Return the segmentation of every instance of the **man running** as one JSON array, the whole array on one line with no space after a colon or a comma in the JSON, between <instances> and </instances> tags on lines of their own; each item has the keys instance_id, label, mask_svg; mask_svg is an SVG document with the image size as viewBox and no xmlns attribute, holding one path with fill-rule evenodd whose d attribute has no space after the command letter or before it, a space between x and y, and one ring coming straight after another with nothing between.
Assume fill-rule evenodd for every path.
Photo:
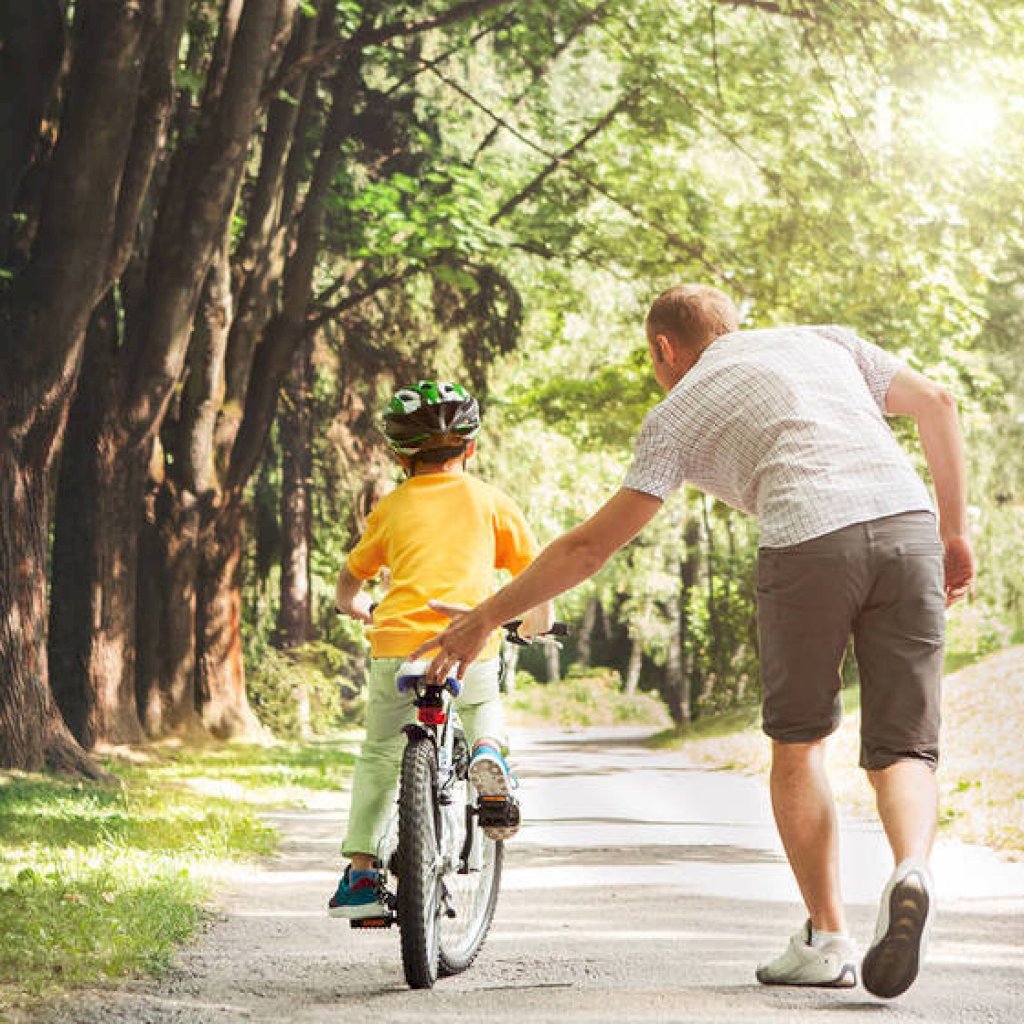
<instances>
[{"instance_id":1,"label":"man running","mask_svg":"<svg viewBox=\"0 0 1024 1024\"><path fill-rule=\"evenodd\" d=\"M524 573L412 654L438 649L430 670L439 677L455 665L464 673L495 627L590 577L649 522L669 495L685 482L759 518L758 608L764 729L772 740L771 796L777 827L809 915L780 956L756 969L762 984L844 987L856 984L855 948L848 935L840 890L837 817L824 765L824 739L838 726L841 713L839 667L852 634L861 680L861 762L873 787L895 867L882 895L876 932L860 967L863 984L876 996L893 997L908 989L917 975L935 905L928 860L936 831L939 702L945 606L968 592L975 572L967 533L964 453L954 396L880 348L837 326L739 331L736 308L724 293L706 286L686 285L667 290L654 303L645 322L655 377L669 395L646 417L624 486L592 517L550 544ZM938 520L927 490L882 417L907 415L915 419L935 490Z\"/></svg>"}]
</instances>

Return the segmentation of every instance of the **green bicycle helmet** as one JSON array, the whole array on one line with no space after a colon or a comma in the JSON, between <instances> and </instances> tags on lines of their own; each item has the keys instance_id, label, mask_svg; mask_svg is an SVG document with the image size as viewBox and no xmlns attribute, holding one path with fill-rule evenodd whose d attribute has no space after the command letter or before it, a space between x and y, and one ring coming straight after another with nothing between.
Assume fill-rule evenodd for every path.
<instances>
[{"instance_id":1,"label":"green bicycle helmet","mask_svg":"<svg viewBox=\"0 0 1024 1024\"><path fill-rule=\"evenodd\" d=\"M478 403L460 384L444 381L422 380L417 383L397 390L383 412L384 432L392 449L400 455L413 456L425 450L439 448L462 448L479 433L481 424Z\"/></svg>"}]
</instances>

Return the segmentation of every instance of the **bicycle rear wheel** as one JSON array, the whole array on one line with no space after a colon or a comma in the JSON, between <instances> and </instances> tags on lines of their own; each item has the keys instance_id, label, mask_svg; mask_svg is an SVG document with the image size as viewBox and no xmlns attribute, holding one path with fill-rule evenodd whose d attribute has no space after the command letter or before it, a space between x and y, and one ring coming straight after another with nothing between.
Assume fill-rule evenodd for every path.
<instances>
[{"instance_id":1,"label":"bicycle rear wheel","mask_svg":"<svg viewBox=\"0 0 1024 1024\"><path fill-rule=\"evenodd\" d=\"M441 900L439 922L439 974L449 976L466 970L477 957L492 923L498 896L503 860L504 845L484 835L472 811L475 806L476 794L468 780L463 775L453 788L451 804L441 808L442 851L457 850L458 858L446 857L446 863L465 860L455 869L445 871L441 879Z\"/></svg>"},{"instance_id":2,"label":"bicycle rear wheel","mask_svg":"<svg viewBox=\"0 0 1024 1024\"><path fill-rule=\"evenodd\" d=\"M396 857L398 922L400 929L403 967L408 984L413 988L431 988L437 979L439 966L438 917L439 913L441 856L438 842L439 828L436 801L437 761L433 742L427 737L414 737L409 740L403 756L399 802L399 843Z\"/></svg>"}]
</instances>

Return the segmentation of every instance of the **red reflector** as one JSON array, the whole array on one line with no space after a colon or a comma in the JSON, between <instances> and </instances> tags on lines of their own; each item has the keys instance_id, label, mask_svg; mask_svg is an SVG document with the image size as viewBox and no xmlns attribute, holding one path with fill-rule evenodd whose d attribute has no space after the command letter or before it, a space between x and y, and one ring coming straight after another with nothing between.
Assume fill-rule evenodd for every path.
<instances>
[{"instance_id":1,"label":"red reflector","mask_svg":"<svg viewBox=\"0 0 1024 1024\"><path fill-rule=\"evenodd\" d=\"M418 721L423 724L432 725L443 725L446 721L446 714L443 708L427 707L422 707L418 709Z\"/></svg>"}]
</instances>

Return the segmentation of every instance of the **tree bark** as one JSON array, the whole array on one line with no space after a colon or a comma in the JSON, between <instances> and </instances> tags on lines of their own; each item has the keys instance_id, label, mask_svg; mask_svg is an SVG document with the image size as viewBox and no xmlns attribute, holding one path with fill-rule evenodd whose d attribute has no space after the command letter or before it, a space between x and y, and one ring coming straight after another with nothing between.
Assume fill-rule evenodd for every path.
<instances>
[{"instance_id":1,"label":"tree bark","mask_svg":"<svg viewBox=\"0 0 1024 1024\"><path fill-rule=\"evenodd\" d=\"M689 721L699 717L699 698L704 684L698 671L690 640L690 617L689 610L690 596L697 584L700 565L700 523L692 513L688 513L683 533L684 555L680 565L679 615L679 641L681 656L681 679L682 683L680 712L682 721Z\"/></svg>"},{"instance_id":2,"label":"tree bark","mask_svg":"<svg viewBox=\"0 0 1024 1024\"><path fill-rule=\"evenodd\" d=\"M243 545L242 511L240 503L236 501L221 510L214 520L202 547L199 579L197 625L198 648L196 688L203 725L214 735L222 739L261 734L262 730L250 708L246 697L241 636L242 597L241 592Z\"/></svg>"},{"instance_id":3,"label":"tree bark","mask_svg":"<svg viewBox=\"0 0 1024 1024\"><path fill-rule=\"evenodd\" d=\"M624 687L626 696L632 697L636 694L642 667L643 651L642 637L633 634L630 638L630 651Z\"/></svg>"},{"instance_id":4,"label":"tree bark","mask_svg":"<svg viewBox=\"0 0 1024 1024\"><path fill-rule=\"evenodd\" d=\"M196 661L197 582L199 567L199 537L203 511L191 491L179 492L169 480L153 490L147 500L147 514L140 541L137 687L141 720L146 734L153 738L170 734L191 734L201 730L195 691Z\"/></svg>"},{"instance_id":5,"label":"tree bark","mask_svg":"<svg viewBox=\"0 0 1024 1024\"><path fill-rule=\"evenodd\" d=\"M61 5L55 0L38 0L30 4L5 3L0 11L0 94L0 266L7 266L13 217L22 180L35 158L39 141L39 127L56 88L64 47L64 29Z\"/></svg>"},{"instance_id":6,"label":"tree bark","mask_svg":"<svg viewBox=\"0 0 1024 1024\"><path fill-rule=\"evenodd\" d=\"M560 664L560 649L554 644L543 644L546 672L546 682L551 683L557 682L561 679Z\"/></svg>"},{"instance_id":7,"label":"tree bark","mask_svg":"<svg viewBox=\"0 0 1024 1024\"><path fill-rule=\"evenodd\" d=\"M92 533L81 537L82 549L91 553L85 577L59 574L59 581L82 588L89 597L91 628L66 631L57 642L78 641L64 655L71 672L59 698L77 735L90 747L105 742L138 742L142 737L136 702L138 540L143 518L146 467L182 369L203 284L230 219L256 114L281 0L249 0L239 18L216 106L206 110L194 141L181 143L175 153L149 248L142 302L129 311L123 343L112 350L108 375L89 387L103 395L99 424L90 438L93 451L81 455L94 468L81 504L89 507L70 527ZM142 685L150 728L187 722L192 630L186 621L192 584L179 579L185 605L161 602L161 608L143 613L147 623L169 631L159 639L188 644L188 650L160 650L164 662L159 676L160 714L153 699L152 656L146 655ZM187 536L177 542L163 532L163 563L169 573L184 573L195 560ZM187 519L195 495L189 495L180 509ZM177 24L165 30L180 31L183 11Z\"/></svg>"},{"instance_id":8,"label":"tree bark","mask_svg":"<svg viewBox=\"0 0 1024 1024\"><path fill-rule=\"evenodd\" d=\"M139 507L122 499L127 488L141 481L144 467L141 452L126 445L105 412L117 399L120 385L116 371L117 309L109 292L92 317L79 390L71 411L67 443L58 484L53 542L49 641L54 695L74 735L87 750L101 743L132 743L141 740L134 690L136 584L134 566Z\"/></svg>"},{"instance_id":9,"label":"tree bark","mask_svg":"<svg viewBox=\"0 0 1024 1024\"><path fill-rule=\"evenodd\" d=\"M46 571L48 474L43 453L37 453L36 463L11 447L9 433L0 428L0 569L0 651L0 768L38 771L47 768L95 777L103 775L71 735L53 699L48 681L45 641L46 603Z\"/></svg>"},{"instance_id":10,"label":"tree bark","mask_svg":"<svg viewBox=\"0 0 1024 1024\"><path fill-rule=\"evenodd\" d=\"M75 52L68 78L67 95L28 261L4 292L0 321L0 525L0 747L5 765L38 769L42 764L92 774L96 772L61 721L50 688L46 647L46 553L51 511L48 493L59 457L69 407L74 393L85 332L94 306L110 285L107 276L118 192L128 147L143 60L154 21L142 7L105 0L76 5ZM42 108L37 105L28 120L38 117Z\"/></svg>"},{"instance_id":11,"label":"tree bark","mask_svg":"<svg viewBox=\"0 0 1024 1024\"><path fill-rule=\"evenodd\" d=\"M312 474L311 343L307 340L294 354L291 373L285 386L283 407L279 419L279 432L282 454L282 477L280 502L282 537L281 574L281 596L276 631L276 643L285 650L300 646L313 639L310 560L312 524L309 488Z\"/></svg>"},{"instance_id":12,"label":"tree bark","mask_svg":"<svg viewBox=\"0 0 1024 1024\"><path fill-rule=\"evenodd\" d=\"M578 661L581 666L590 667L593 663L592 643L600 607L600 603L597 597L590 597L586 604L578 633L577 650Z\"/></svg>"},{"instance_id":13,"label":"tree bark","mask_svg":"<svg viewBox=\"0 0 1024 1024\"><path fill-rule=\"evenodd\" d=\"M683 652L678 620L679 610L677 605L673 626L675 627L670 635L664 669L664 682L660 690L674 724L678 726L686 725L689 720L689 702L683 699L686 689L686 681L683 671Z\"/></svg>"}]
</instances>

